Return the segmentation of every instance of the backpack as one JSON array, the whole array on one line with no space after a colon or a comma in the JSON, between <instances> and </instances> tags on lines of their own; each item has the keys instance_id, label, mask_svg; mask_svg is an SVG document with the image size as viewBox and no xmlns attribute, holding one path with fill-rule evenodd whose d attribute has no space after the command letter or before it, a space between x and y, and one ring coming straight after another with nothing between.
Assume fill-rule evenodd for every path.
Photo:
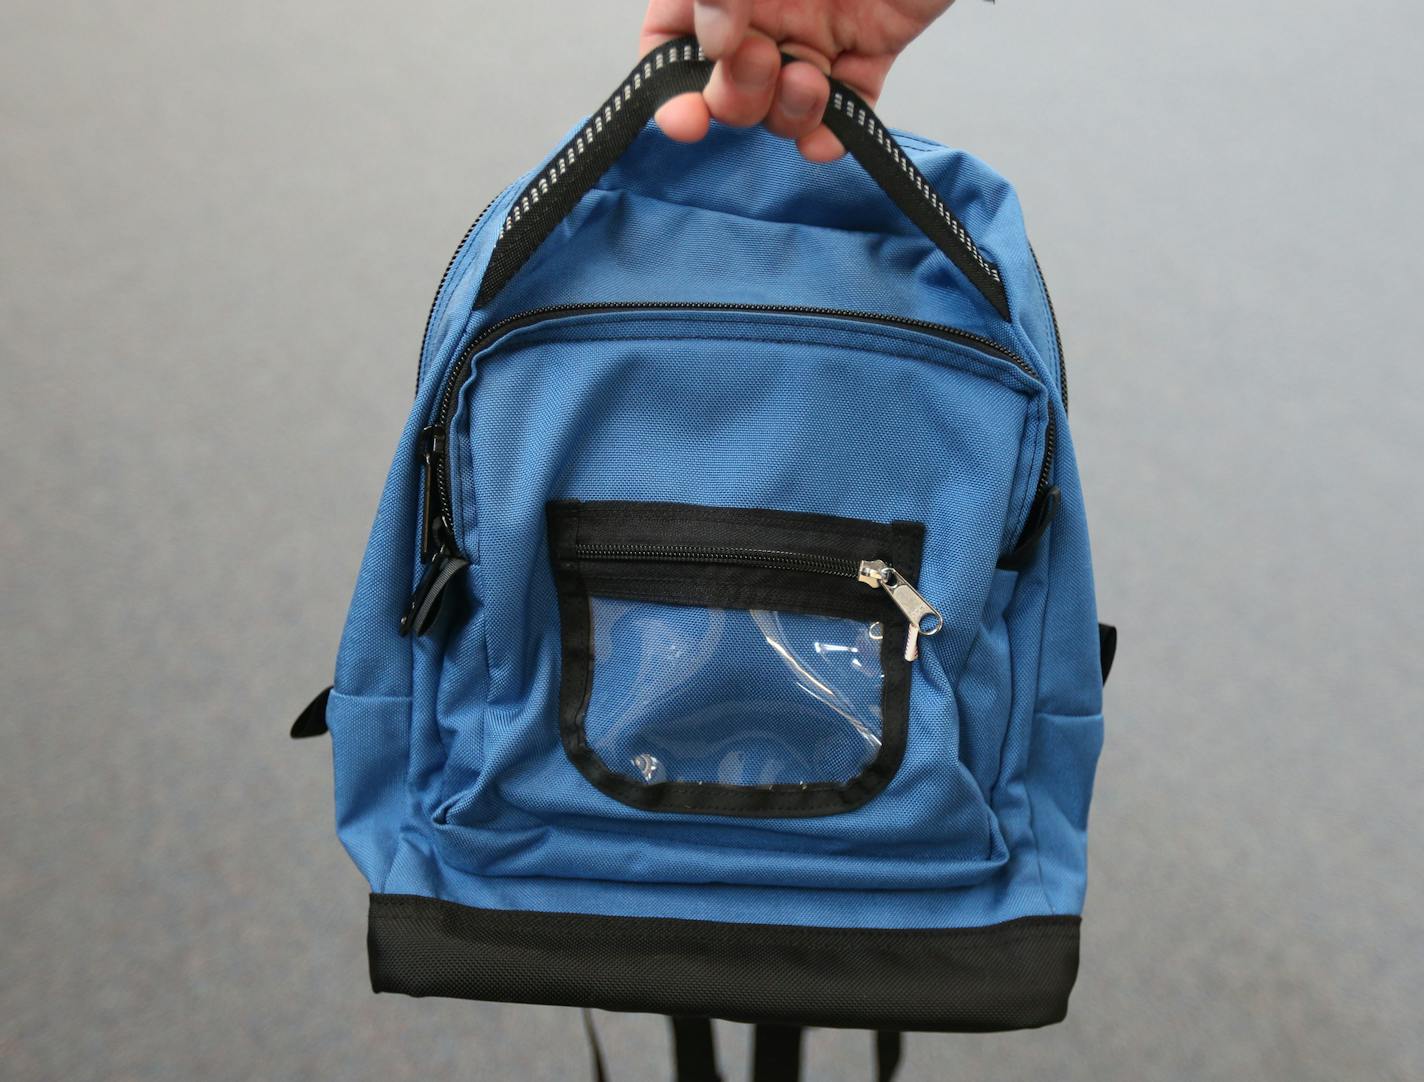
<instances>
[{"instance_id":1,"label":"backpack","mask_svg":"<svg viewBox=\"0 0 1424 1082\"><path fill-rule=\"evenodd\" d=\"M658 46L546 162L498 195L469 230L441 280L423 340L415 401L382 496L337 658L335 681L298 719L293 736L332 735L338 836L370 884L368 954L374 991L671 1015L681 1082L718 1078L709 1018L754 1023L757 1079L797 1078L802 1026L875 1029L879 1077L895 1072L901 1031L998 1031L1061 1021L1077 972L1088 804L1102 733L1101 697L1116 634L1097 625L1087 529L1069 429L1064 361L1051 304L1009 184L972 156L887 129L853 90L834 82L824 120L850 153L831 165L812 165L767 131L715 127L699 144L674 144L649 122L662 101L705 85L712 67L690 37Z\"/></svg>"}]
</instances>

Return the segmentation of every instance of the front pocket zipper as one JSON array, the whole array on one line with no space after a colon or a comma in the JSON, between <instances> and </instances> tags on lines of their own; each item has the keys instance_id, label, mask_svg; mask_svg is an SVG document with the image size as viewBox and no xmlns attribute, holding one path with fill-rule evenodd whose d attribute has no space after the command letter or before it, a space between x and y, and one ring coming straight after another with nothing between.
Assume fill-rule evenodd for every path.
<instances>
[{"instance_id":1,"label":"front pocket zipper","mask_svg":"<svg viewBox=\"0 0 1424 1082\"><path fill-rule=\"evenodd\" d=\"M469 562L455 538L448 429L455 411L459 389L470 375L473 358L508 334L542 322L575 315L680 311L809 316L916 331L964 345L1014 365L1036 382L1040 382L1033 367L1017 353L989 339L953 327L915 319L844 310L809 307L719 303L629 302L625 303L585 303L542 307L495 322L464 349L447 379L433 422L422 432L418 447L424 478L420 547L422 563L428 564L400 620L401 634L422 634L434 623L444 589ZM1058 491L1051 482L1056 440L1055 426L1050 412L1044 435L1044 452L1032 502L1018 542L1004 557L1004 567L1020 567L1056 511ZM903 579L887 567L894 584L868 583L882 587L894 598L897 592L908 599Z\"/></svg>"},{"instance_id":2,"label":"front pocket zipper","mask_svg":"<svg viewBox=\"0 0 1424 1082\"><path fill-rule=\"evenodd\" d=\"M687 547L576 545L574 555L583 561L728 565L811 573L853 579L874 588L883 589L908 620L908 626L904 656L906 661L917 660L919 636L933 636L943 628L943 617L900 572L881 559L857 559L778 550Z\"/></svg>"},{"instance_id":3,"label":"front pocket zipper","mask_svg":"<svg viewBox=\"0 0 1424 1082\"><path fill-rule=\"evenodd\" d=\"M567 757L605 794L645 810L726 815L797 816L834 814L854 808L880 791L896 771L907 740L911 671L920 638L940 631L944 618L916 590L924 526L780 511L653 502L560 501L547 505L550 559L560 614L560 734Z\"/></svg>"}]
</instances>

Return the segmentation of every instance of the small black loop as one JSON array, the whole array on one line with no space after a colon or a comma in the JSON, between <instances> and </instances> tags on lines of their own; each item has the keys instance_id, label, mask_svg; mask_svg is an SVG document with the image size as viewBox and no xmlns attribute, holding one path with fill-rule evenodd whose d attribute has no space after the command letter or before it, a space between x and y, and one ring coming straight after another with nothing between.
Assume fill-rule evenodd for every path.
<instances>
[{"instance_id":1,"label":"small black loop","mask_svg":"<svg viewBox=\"0 0 1424 1082\"><path fill-rule=\"evenodd\" d=\"M1033 559L1039 542L1056 515L1061 502L1061 494L1058 486L1051 486L1037 496L1031 508L1022 533L1014 549L1000 558L997 564L998 569L1019 571L1025 569Z\"/></svg>"},{"instance_id":2,"label":"small black loop","mask_svg":"<svg viewBox=\"0 0 1424 1082\"><path fill-rule=\"evenodd\" d=\"M1116 626L1099 623L1100 659L1102 681L1105 686L1112 668L1117 647L1118 633Z\"/></svg>"},{"instance_id":3,"label":"small black loop","mask_svg":"<svg viewBox=\"0 0 1424 1082\"><path fill-rule=\"evenodd\" d=\"M327 704L332 688L328 687L316 696L301 713L291 727L289 736L293 739L302 739L320 736L328 732L326 717Z\"/></svg>"}]
</instances>

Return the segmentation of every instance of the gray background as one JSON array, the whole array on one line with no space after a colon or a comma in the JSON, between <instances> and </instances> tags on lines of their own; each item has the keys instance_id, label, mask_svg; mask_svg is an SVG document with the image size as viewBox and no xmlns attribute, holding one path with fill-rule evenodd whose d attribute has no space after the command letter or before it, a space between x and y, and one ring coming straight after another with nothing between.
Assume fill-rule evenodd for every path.
<instances>
[{"instance_id":1,"label":"gray background","mask_svg":"<svg viewBox=\"0 0 1424 1082\"><path fill-rule=\"evenodd\" d=\"M370 996L363 954L364 883L332 837L327 748L287 744L285 724L327 676L376 496L407 408L424 312L445 258L473 214L615 84L631 62L639 2L215 3L7 2L0 11L0 306L3 601L0 719L0 1076L11 1079L548 1079L586 1076L575 1012ZM1017 181L1066 331L1078 443L1094 524L1102 612L1124 628L1096 800L1084 965L1069 1021L1041 1033L913 1038L905 1079L1421 1079L1424 930L1421 505L1421 190L1424 11L1412 0L1351 4L1298 0L1132 0L984 5L964 0L908 53L882 103L891 122L980 152ZM658 1018L602 1016L610 1061L619 1082L666 1078L666 1036ZM810 1039L811 1079L868 1078L866 1037L825 1031ZM725 1060L740 1078L747 1031L723 1026Z\"/></svg>"}]
</instances>

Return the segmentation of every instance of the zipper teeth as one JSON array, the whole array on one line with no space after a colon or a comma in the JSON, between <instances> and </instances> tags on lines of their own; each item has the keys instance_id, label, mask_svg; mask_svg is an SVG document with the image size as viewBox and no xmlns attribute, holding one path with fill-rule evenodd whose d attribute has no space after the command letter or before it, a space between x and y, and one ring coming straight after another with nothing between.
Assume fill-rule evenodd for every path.
<instances>
[{"instance_id":1,"label":"zipper teeth","mask_svg":"<svg viewBox=\"0 0 1424 1082\"><path fill-rule=\"evenodd\" d=\"M438 426L448 421L455 392L461 383L473 354L512 324L550 317L555 313L659 311L740 311L833 317L920 330L947 339L971 342L1012 363L1037 381L1037 374L1030 364L1014 351L984 336L935 323L911 318L891 317L842 309L719 302L694 303L653 301L618 303L583 303L543 306L502 319L491 326L466 348L447 382L435 421Z\"/></svg>"},{"instance_id":2,"label":"zipper teeth","mask_svg":"<svg viewBox=\"0 0 1424 1082\"><path fill-rule=\"evenodd\" d=\"M442 428L448 425L457 391L467 377L470 361L476 353L515 325L531 323L559 315L598 312L676 311L721 311L820 316L922 331L946 340L971 343L996 356L1012 363L1037 382L1041 382L1032 366L1015 351L984 336L944 325L908 317L898 317L834 308L785 306L728 302L696 302L651 301L647 302L590 302L543 306L505 317L490 326L464 349L445 384L433 424ZM1049 485L1056 447L1056 430L1050 413L1045 440L1044 457L1034 496L1041 495ZM446 455L438 480L442 517L453 523L449 472L451 463Z\"/></svg>"},{"instance_id":3,"label":"zipper teeth","mask_svg":"<svg viewBox=\"0 0 1424 1082\"><path fill-rule=\"evenodd\" d=\"M423 369L423 360L434 318L440 297L458 258L473 233L488 213L500 196L496 195L486 205L466 230L461 240L452 254L441 276L429 308L422 338L420 356L418 360L416 389L415 393L418 397L420 380Z\"/></svg>"},{"instance_id":4,"label":"zipper teeth","mask_svg":"<svg viewBox=\"0 0 1424 1082\"><path fill-rule=\"evenodd\" d=\"M634 545L603 545L581 544L575 546L575 554L580 560L670 563L699 563L750 566L858 578L862 561L818 554L780 550L738 549L716 547Z\"/></svg>"},{"instance_id":5,"label":"zipper teeth","mask_svg":"<svg viewBox=\"0 0 1424 1082\"><path fill-rule=\"evenodd\" d=\"M1034 250L1030 244L1030 252L1049 308L1051 324L1053 329L1058 360L1060 394L1065 414L1068 412L1068 387L1066 361L1061 334L1052 297Z\"/></svg>"}]
</instances>

